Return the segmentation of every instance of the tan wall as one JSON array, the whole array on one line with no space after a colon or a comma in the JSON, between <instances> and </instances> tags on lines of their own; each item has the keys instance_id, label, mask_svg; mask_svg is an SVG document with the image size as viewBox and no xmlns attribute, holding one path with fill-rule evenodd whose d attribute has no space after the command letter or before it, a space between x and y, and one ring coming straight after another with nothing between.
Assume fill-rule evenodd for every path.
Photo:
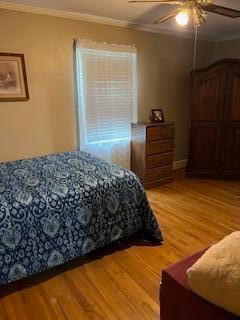
<instances>
[{"instance_id":1,"label":"tan wall","mask_svg":"<svg viewBox=\"0 0 240 320\"><path fill-rule=\"evenodd\" d=\"M240 58L240 39L234 39L236 40L232 40L220 42L216 44L215 51L215 60L221 60L227 58Z\"/></svg>"},{"instance_id":2,"label":"tan wall","mask_svg":"<svg viewBox=\"0 0 240 320\"><path fill-rule=\"evenodd\" d=\"M0 51L7 52L24 53L26 64L30 98L29 102L16 102L0 103L0 162L30 157L74 149L76 148L75 106L72 45L74 37L85 38L113 43L135 44L138 51L139 95L139 120L147 120L151 107L163 106L168 120L176 121L176 142L175 159L178 160L187 158L189 128L190 124L190 109L189 102L190 88L189 74L192 64L193 41L192 40L117 27L34 14L0 10ZM206 64L213 58L213 46L209 43L201 42L199 46L199 65Z\"/></svg>"}]
</instances>

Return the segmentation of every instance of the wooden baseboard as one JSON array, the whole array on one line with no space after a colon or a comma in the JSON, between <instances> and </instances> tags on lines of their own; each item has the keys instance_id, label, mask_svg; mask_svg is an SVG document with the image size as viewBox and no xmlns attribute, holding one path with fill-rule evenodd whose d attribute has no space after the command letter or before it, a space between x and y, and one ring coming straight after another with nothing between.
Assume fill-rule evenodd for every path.
<instances>
[{"instance_id":1,"label":"wooden baseboard","mask_svg":"<svg viewBox=\"0 0 240 320\"><path fill-rule=\"evenodd\" d=\"M187 163L187 159L182 159L184 160L181 160L173 162L173 170L177 170L179 169L186 168Z\"/></svg>"},{"instance_id":2,"label":"wooden baseboard","mask_svg":"<svg viewBox=\"0 0 240 320\"><path fill-rule=\"evenodd\" d=\"M183 160L177 161L173 163L173 179L176 180L180 180L186 177L186 171L187 159L185 159Z\"/></svg>"}]
</instances>

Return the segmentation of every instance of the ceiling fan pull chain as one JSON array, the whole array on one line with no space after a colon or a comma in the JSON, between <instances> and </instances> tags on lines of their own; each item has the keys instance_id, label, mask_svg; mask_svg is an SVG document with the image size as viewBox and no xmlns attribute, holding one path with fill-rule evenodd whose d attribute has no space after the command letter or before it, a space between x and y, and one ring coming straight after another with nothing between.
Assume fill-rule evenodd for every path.
<instances>
[{"instance_id":1,"label":"ceiling fan pull chain","mask_svg":"<svg viewBox=\"0 0 240 320\"><path fill-rule=\"evenodd\" d=\"M195 71L196 67L197 50L198 38L198 26L195 26L195 33L194 46L194 50L193 65L193 71Z\"/></svg>"}]
</instances>

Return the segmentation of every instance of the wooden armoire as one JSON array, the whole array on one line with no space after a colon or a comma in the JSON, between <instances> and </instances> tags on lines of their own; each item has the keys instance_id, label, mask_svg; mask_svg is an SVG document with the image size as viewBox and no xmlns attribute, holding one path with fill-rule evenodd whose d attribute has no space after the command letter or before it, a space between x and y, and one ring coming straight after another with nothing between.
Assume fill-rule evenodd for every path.
<instances>
[{"instance_id":1,"label":"wooden armoire","mask_svg":"<svg viewBox=\"0 0 240 320\"><path fill-rule=\"evenodd\" d=\"M187 168L188 174L198 177L215 178L223 178L240 179L240 60L236 59L229 59L220 61L205 69L192 72L193 87L192 85L193 94L192 125L191 130L189 160Z\"/></svg>"}]
</instances>

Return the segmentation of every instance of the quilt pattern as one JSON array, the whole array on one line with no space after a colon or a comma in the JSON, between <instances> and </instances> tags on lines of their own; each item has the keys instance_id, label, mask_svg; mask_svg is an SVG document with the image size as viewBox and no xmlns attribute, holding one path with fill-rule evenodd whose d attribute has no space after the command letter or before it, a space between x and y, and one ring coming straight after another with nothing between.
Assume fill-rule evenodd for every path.
<instances>
[{"instance_id":1,"label":"quilt pattern","mask_svg":"<svg viewBox=\"0 0 240 320\"><path fill-rule=\"evenodd\" d=\"M106 162L83 152L75 151L37 158L0 164L0 284L11 282L51 268L70 260L88 253L107 244L141 231L156 241L162 241L162 236L157 222L149 205L144 189L135 174L128 170Z\"/></svg>"}]
</instances>

